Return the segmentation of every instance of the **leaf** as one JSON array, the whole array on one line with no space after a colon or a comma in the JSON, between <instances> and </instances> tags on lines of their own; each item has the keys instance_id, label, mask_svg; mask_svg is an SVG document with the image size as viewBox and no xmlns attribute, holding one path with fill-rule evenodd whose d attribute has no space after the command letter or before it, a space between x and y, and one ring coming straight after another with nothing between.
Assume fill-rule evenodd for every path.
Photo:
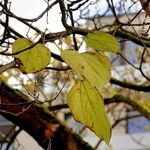
<instances>
[{"instance_id":1,"label":"leaf","mask_svg":"<svg viewBox=\"0 0 150 150\"><path fill-rule=\"evenodd\" d=\"M107 58L104 55L96 53L89 52L81 53L81 54L76 51L70 50L65 50L67 51L62 51L61 55L63 59L72 69L79 73L83 75L87 80L98 88L108 83L110 79L111 75L111 65Z\"/></svg>"},{"instance_id":2,"label":"leaf","mask_svg":"<svg viewBox=\"0 0 150 150\"><path fill-rule=\"evenodd\" d=\"M67 101L68 101L68 105L75 119L80 122L84 125L90 128L97 136L101 138L108 144L110 139L111 133L110 125L105 112L104 107L103 100L101 95L98 90L91 85L87 80L84 80L80 81L72 87L68 94Z\"/></svg>"},{"instance_id":3,"label":"leaf","mask_svg":"<svg viewBox=\"0 0 150 150\"><path fill-rule=\"evenodd\" d=\"M150 131L150 125L147 125L143 128L146 130Z\"/></svg>"},{"instance_id":4,"label":"leaf","mask_svg":"<svg viewBox=\"0 0 150 150\"><path fill-rule=\"evenodd\" d=\"M51 58L50 50L42 44L37 44L32 48L30 48L30 49L20 53L16 55L15 56L15 57L18 62L20 69L23 73L34 73L39 71L45 68L50 62L50 56ZM32 46L32 43L28 40L24 38L20 38L15 41L12 46L12 51L13 53L18 52L22 50Z\"/></svg>"},{"instance_id":5,"label":"leaf","mask_svg":"<svg viewBox=\"0 0 150 150\"><path fill-rule=\"evenodd\" d=\"M102 51L106 51L117 52L120 50L120 45L116 38L114 36L107 33L101 32L95 32L87 34L86 38L85 36L85 41L88 46L94 49Z\"/></svg>"}]
</instances>

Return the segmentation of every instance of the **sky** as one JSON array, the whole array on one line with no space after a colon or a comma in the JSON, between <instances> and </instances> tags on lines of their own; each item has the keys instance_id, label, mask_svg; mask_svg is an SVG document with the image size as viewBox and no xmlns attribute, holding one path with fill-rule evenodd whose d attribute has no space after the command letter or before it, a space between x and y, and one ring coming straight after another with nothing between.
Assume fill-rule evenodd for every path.
<instances>
[{"instance_id":1,"label":"sky","mask_svg":"<svg viewBox=\"0 0 150 150\"><path fill-rule=\"evenodd\" d=\"M37 17L47 6L46 2L43 0L12 0L11 3L11 11L15 14L21 17L23 17L31 19ZM32 24L35 26L36 26L43 31L45 31L46 27L49 31L50 32L54 32L61 31L64 29L61 23L61 16L59 8L59 6L57 3L50 11L48 17L48 24L46 24L46 15L36 23ZM24 32L25 34L28 29L25 29L25 26L14 19L10 19L12 20L10 23L13 27L14 28L18 30L22 33ZM102 9L101 8L100 13L104 12L106 9L107 4L106 0L101 0L101 1L99 4L99 5ZM96 10L94 6L95 5L90 5L90 7L88 7L91 11L91 16L93 15ZM76 11L74 17L77 18L77 17L79 14L80 13ZM139 5L139 3L137 6L133 7L132 11L136 10ZM119 0L114 0L114 6L118 1ZM50 4L55 1L53 0L51 0L50 3ZM126 0L129 2L130 2L130 0ZM91 0L90 0L91 2L93 1Z\"/></svg>"},{"instance_id":2,"label":"sky","mask_svg":"<svg viewBox=\"0 0 150 150\"><path fill-rule=\"evenodd\" d=\"M11 3L11 11L15 14L21 17L23 17L31 19L37 17L47 6L44 0L13 0ZM45 16L37 22L39 23L34 23L33 25L38 27L40 29L44 31L46 27L47 28L52 32L61 31L63 28L61 24L60 15L59 8L58 10L58 5L51 10L50 11L49 15L48 24L46 24L46 16ZM14 19L12 19L12 23L13 27L17 29L18 30L19 28L21 32L25 32L26 33L24 26L24 25L20 24L22 23L18 24L18 23L19 22Z\"/></svg>"}]
</instances>

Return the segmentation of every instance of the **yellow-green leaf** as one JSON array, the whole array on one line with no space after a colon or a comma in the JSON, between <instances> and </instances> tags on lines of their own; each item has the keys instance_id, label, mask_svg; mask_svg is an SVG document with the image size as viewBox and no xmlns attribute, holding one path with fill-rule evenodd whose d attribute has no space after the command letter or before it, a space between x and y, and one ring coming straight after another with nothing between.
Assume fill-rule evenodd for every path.
<instances>
[{"instance_id":1,"label":"yellow-green leaf","mask_svg":"<svg viewBox=\"0 0 150 150\"><path fill-rule=\"evenodd\" d=\"M69 92L67 97L68 105L75 119L91 129L96 135L102 139L108 144L110 139L111 133L110 125L105 112L103 101L102 97L99 91L95 88L86 80L81 80L83 81L78 81L78 83L73 86Z\"/></svg>"},{"instance_id":2,"label":"yellow-green leaf","mask_svg":"<svg viewBox=\"0 0 150 150\"><path fill-rule=\"evenodd\" d=\"M45 68L50 62L50 56L51 58L50 50L42 44L36 44L34 47L27 50L16 55L15 54L15 58L18 60L19 66L21 71L25 73L34 73L39 71ZM28 40L24 38L20 38L15 41L12 46L12 52L15 53L32 46L32 43Z\"/></svg>"},{"instance_id":3,"label":"yellow-green leaf","mask_svg":"<svg viewBox=\"0 0 150 150\"><path fill-rule=\"evenodd\" d=\"M150 131L150 125L147 125L143 128L146 130Z\"/></svg>"},{"instance_id":4,"label":"yellow-green leaf","mask_svg":"<svg viewBox=\"0 0 150 150\"><path fill-rule=\"evenodd\" d=\"M61 55L63 59L72 69L79 73L83 75L87 80L98 88L108 83L110 79L111 75L111 65L108 59L104 55L93 52L89 52L81 53L81 54L76 51L70 50L64 50Z\"/></svg>"},{"instance_id":5,"label":"yellow-green leaf","mask_svg":"<svg viewBox=\"0 0 150 150\"><path fill-rule=\"evenodd\" d=\"M85 36L85 41L88 46L95 49L96 50L105 51L118 52L120 49L120 45L116 38L114 36L107 33L101 32L95 32L87 34L86 38Z\"/></svg>"}]
</instances>

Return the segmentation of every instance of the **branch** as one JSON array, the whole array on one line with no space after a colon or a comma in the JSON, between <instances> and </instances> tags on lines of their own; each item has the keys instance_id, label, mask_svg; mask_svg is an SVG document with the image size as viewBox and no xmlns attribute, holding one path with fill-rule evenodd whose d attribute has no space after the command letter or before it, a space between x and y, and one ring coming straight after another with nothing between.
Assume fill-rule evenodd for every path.
<instances>
[{"instance_id":1,"label":"branch","mask_svg":"<svg viewBox=\"0 0 150 150\"><path fill-rule=\"evenodd\" d=\"M135 33L127 31L127 30L113 30L108 33L115 35L117 37L128 39L133 42L141 46L145 45L146 47L150 47L150 42L148 38L141 37L137 37L137 35ZM77 34L85 36L89 33L94 31L92 30L84 29L77 27L72 27L69 29L66 30L68 31L64 31L55 33L50 33L45 35L45 39L48 41L52 42L56 40L57 39L59 39L65 37L74 33L75 34Z\"/></svg>"},{"instance_id":2,"label":"branch","mask_svg":"<svg viewBox=\"0 0 150 150\"><path fill-rule=\"evenodd\" d=\"M139 112L149 120L150 120L150 109L144 106L137 101L130 98L131 97L127 97L120 95L116 95L111 98L108 98L104 100L105 104L107 105L113 103L118 103L122 102L128 104L129 105L137 111Z\"/></svg>"},{"instance_id":3,"label":"branch","mask_svg":"<svg viewBox=\"0 0 150 150\"><path fill-rule=\"evenodd\" d=\"M117 120L115 120L115 122L112 126L112 128L114 128L121 122L125 120L130 119L141 117L141 115L139 114L137 115L129 116L120 118Z\"/></svg>"},{"instance_id":4,"label":"branch","mask_svg":"<svg viewBox=\"0 0 150 150\"><path fill-rule=\"evenodd\" d=\"M137 101L132 99L131 98L120 95L116 95L111 98L105 98L104 101L105 105L108 105L114 103L121 103L121 102L129 105L137 111L139 112L148 119L150 120L150 109L149 109L141 104ZM67 109L68 107L68 105L66 104L62 104L58 105L49 107L49 110L53 111L63 109Z\"/></svg>"},{"instance_id":5,"label":"branch","mask_svg":"<svg viewBox=\"0 0 150 150\"><path fill-rule=\"evenodd\" d=\"M4 72L4 71L8 71L7 70L15 67L16 65L15 61L13 61L5 65L0 65L0 74Z\"/></svg>"},{"instance_id":6,"label":"branch","mask_svg":"<svg viewBox=\"0 0 150 150\"><path fill-rule=\"evenodd\" d=\"M144 44L146 47L150 47L150 43L149 39L143 37L139 37L133 32L132 32L125 30L121 29L123 30L117 30L119 31L115 32L115 35L118 37L127 39L133 42L134 43L139 45L143 47Z\"/></svg>"},{"instance_id":7,"label":"branch","mask_svg":"<svg viewBox=\"0 0 150 150\"><path fill-rule=\"evenodd\" d=\"M110 83L117 85L124 88L128 88L133 90L146 92L150 92L150 86L138 85L137 85L130 83L125 82L112 78L111 77Z\"/></svg>"},{"instance_id":8,"label":"branch","mask_svg":"<svg viewBox=\"0 0 150 150\"><path fill-rule=\"evenodd\" d=\"M9 26L8 25L7 30L8 30L12 33L16 35L17 37L22 38L24 36L22 35L18 32L14 30L14 29ZM6 24L7 23L3 22L0 18L0 23L5 29Z\"/></svg>"},{"instance_id":9,"label":"branch","mask_svg":"<svg viewBox=\"0 0 150 150\"><path fill-rule=\"evenodd\" d=\"M44 34L46 35L39 40L39 41L44 42L42 41L52 42L54 41L70 35L74 33L75 34L77 34L85 36L89 33L94 31L92 30L84 29L77 27L70 27L72 28L68 27L66 31L64 31L52 33ZM137 35L132 32L130 32L126 30L113 30L109 32L109 33L121 38L129 39L131 41L141 46L143 46L143 43L146 47L150 47L150 43L149 39L141 37L137 37ZM8 25L8 29L12 32L19 37L24 37L21 35L10 27ZM0 24L4 26L5 28L5 23L1 20L0 19Z\"/></svg>"},{"instance_id":10,"label":"branch","mask_svg":"<svg viewBox=\"0 0 150 150\"><path fill-rule=\"evenodd\" d=\"M62 15L61 19L63 26L67 29L71 28L70 27L67 23L66 14L66 10L64 0L59 0L59 4Z\"/></svg>"},{"instance_id":11,"label":"branch","mask_svg":"<svg viewBox=\"0 0 150 150\"><path fill-rule=\"evenodd\" d=\"M7 38L8 32L7 28L8 28L9 21L9 17L10 16L6 15L5 28L3 33L3 37L0 42L0 45L4 43L6 38ZM4 3L4 7L7 11L8 10L7 6L8 4L8 0L5 0Z\"/></svg>"}]
</instances>

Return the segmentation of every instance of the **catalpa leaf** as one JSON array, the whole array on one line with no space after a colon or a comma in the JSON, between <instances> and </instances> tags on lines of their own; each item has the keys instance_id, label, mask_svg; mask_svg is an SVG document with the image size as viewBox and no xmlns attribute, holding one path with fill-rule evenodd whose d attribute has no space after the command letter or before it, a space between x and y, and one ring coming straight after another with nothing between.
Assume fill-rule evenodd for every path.
<instances>
[{"instance_id":1,"label":"catalpa leaf","mask_svg":"<svg viewBox=\"0 0 150 150\"><path fill-rule=\"evenodd\" d=\"M81 53L81 54L76 51L70 50L66 50L61 53L61 55L62 59L74 70L78 73L79 73L85 77L88 81L98 88L99 88L104 85L108 83L110 79L111 75L111 65L108 59L104 55L93 52L89 52Z\"/></svg>"},{"instance_id":2,"label":"catalpa leaf","mask_svg":"<svg viewBox=\"0 0 150 150\"><path fill-rule=\"evenodd\" d=\"M86 80L81 80L83 81L78 81L71 89L68 94L67 100L68 104L69 107L75 119L92 130L96 135L102 139L108 144L110 139L111 134L111 130L110 125L105 112L103 101L102 97L99 91L95 88Z\"/></svg>"},{"instance_id":3,"label":"catalpa leaf","mask_svg":"<svg viewBox=\"0 0 150 150\"><path fill-rule=\"evenodd\" d=\"M43 69L50 63L50 59L51 55L50 50L42 44L36 44L35 46L16 55L15 54L16 61L17 59L19 64L20 70L24 73L34 73L39 71ZM15 53L25 49L32 46L34 44L28 40L24 38L20 38L15 41L12 46L12 52Z\"/></svg>"},{"instance_id":4,"label":"catalpa leaf","mask_svg":"<svg viewBox=\"0 0 150 150\"><path fill-rule=\"evenodd\" d=\"M85 37L85 41L88 46L96 50L105 51L109 51L117 53L120 49L120 45L116 38L114 36L107 33L101 32L91 32L93 33L88 33Z\"/></svg>"}]
</instances>

